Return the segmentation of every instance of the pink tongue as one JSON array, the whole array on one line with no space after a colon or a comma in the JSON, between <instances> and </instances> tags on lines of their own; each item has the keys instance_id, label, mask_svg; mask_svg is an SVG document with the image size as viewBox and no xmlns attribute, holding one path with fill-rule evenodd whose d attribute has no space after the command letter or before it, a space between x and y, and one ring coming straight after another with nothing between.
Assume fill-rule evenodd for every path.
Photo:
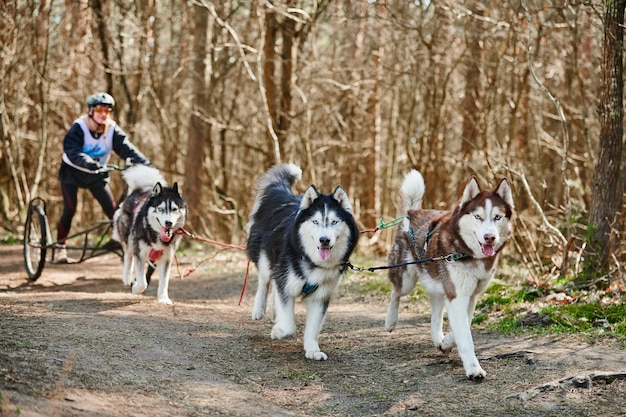
<instances>
[{"instance_id":1,"label":"pink tongue","mask_svg":"<svg viewBox=\"0 0 626 417\"><path fill-rule=\"evenodd\" d=\"M326 260L330 257L331 251L329 248L320 248L319 250L319 254L322 260Z\"/></svg>"},{"instance_id":2,"label":"pink tongue","mask_svg":"<svg viewBox=\"0 0 626 417\"><path fill-rule=\"evenodd\" d=\"M159 235L160 239L164 242L168 242L170 241L172 237L172 233L171 228L162 227L160 230Z\"/></svg>"},{"instance_id":3,"label":"pink tongue","mask_svg":"<svg viewBox=\"0 0 626 417\"><path fill-rule=\"evenodd\" d=\"M492 245L481 245L482 251L484 255L489 256L493 256L495 252L494 250L494 246Z\"/></svg>"}]
</instances>

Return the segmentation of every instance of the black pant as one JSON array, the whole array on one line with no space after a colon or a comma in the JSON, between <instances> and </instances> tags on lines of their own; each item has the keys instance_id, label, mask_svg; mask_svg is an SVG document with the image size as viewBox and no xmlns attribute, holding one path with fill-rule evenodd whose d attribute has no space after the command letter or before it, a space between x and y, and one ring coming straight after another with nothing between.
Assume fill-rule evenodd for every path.
<instances>
[{"instance_id":1,"label":"black pant","mask_svg":"<svg viewBox=\"0 0 626 417\"><path fill-rule=\"evenodd\" d=\"M57 240L61 243L65 243L65 240L69 234L73 217L76 211L78 189L77 185L61 182L61 190L63 198L64 206L63 212L59 221L57 228ZM108 183L100 182L88 189L101 206L109 220L113 217L116 207L116 203Z\"/></svg>"}]
</instances>

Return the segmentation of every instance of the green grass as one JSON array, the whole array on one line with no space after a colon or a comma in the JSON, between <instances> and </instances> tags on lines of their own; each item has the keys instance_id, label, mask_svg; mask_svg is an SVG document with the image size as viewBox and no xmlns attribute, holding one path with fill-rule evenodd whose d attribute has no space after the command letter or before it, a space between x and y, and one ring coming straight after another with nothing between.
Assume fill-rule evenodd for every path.
<instances>
[{"instance_id":1,"label":"green grass","mask_svg":"<svg viewBox=\"0 0 626 417\"><path fill-rule=\"evenodd\" d=\"M374 294L388 296L391 291L391 284L385 275L378 274L366 273L363 278L357 281L352 289L361 295L366 294Z\"/></svg>"},{"instance_id":2,"label":"green grass","mask_svg":"<svg viewBox=\"0 0 626 417\"><path fill-rule=\"evenodd\" d=\"M290 380L295 380L303 382L308 382L313 381L317 378L317 374L315 373L300 372L292 369L287 368L285 371L285 378L289 379Z\"/></svg>"},{"instance_id":3,"label":"green grass","mask_svg":"<svg viewBox=\"0 0 626 417\"><path fill-rule=\"evenodd\" d=\"M603 305L598 301L585 304L574 304L544 307L541 311L541 313L550 317L552 324L550 327L557 332L610 332L622 340L626 340L626 305L620 304Z\"/></svg>"},{"instance_id":4,"label":"green grass","mask_svg":"<svg viewBox=\"0 0 626 417\"><path fill-rule=\"evenodd\" d=\"M17 237L15 236L2 236L4 237L0 238L0 243L5 244L16 244L20 243L21 240Z\"/></svg>"},{"instance_id":5,"label":"green grass","mask_svg":"<svg viewBox=\"0 0 626 417\"><path fill-rule=\"evenodd\" d=\"M36 349L40 346L38 346L30 342L24 342L16 340L8 341L12 345L17 348L32 349Z\"/></svg>"},{"instance_id":6,"label":"green grass","mask_svg":"<svg viewBox=\"0 0 626 417\"><path fill-rule=\"evenodd\" d=\"M485 293L479 296L473 323L482 326L488 330L503 333L567 334L582 333L592 336L609 337L626 342L626 304L607 304L596 301L602 294L577 293L567 285L569 281L564 278L552 284L553 288L570 288L568 294L576 301L570 304L551 304L544 299L552 290L548 288L539 288L527 285L516 285L506 282L509 278L498 276L487 288ZM386 273L361 271L351 273L347 279L345 291L350 294L367 295L387 301L392 287ZM422 285L418 283L413 291L402 299L404 304L411 305L428 306L428 298ZM361 258L354 261L354 264L364 268L380 264L384 261Z\"/></svg>"},{"instance_id":7,"label":"green grass","mask_svg":"<svg viewBox=\"0 0 626 417\"><path fill-rule=\"evenodd\" d=\"M513 289L500 284L491 285L480 299L477 308L478 313L473 320L474 324L484 323L487 329L504 333L571 334L580 333L592 336L599 336L613 337L621 341L626 341L626 305L619 303L607 304L597 300L587 301L589 297L583 296L574 297L575 302L568 304L546 304L543 300L543 294L531 288ZM489 320L489 313L496 310L501 311L500 318ZM528 312L532 308L533 312Z\"/></svg>"}]
</instances>

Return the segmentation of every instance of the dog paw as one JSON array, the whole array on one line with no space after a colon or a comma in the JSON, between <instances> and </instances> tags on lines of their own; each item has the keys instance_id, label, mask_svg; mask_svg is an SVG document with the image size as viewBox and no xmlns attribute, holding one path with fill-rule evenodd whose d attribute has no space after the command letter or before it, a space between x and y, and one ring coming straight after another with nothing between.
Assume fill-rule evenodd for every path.
<instances>
[{"instance_id":1,"label":"dog paw","mask_svg":"<svg viewBox=\"0 0 626 417\"><path fill-rule=\"evenodd\" d=\"M304 356L308 359L316 360L318 361L327 360L327 356L324 352L318 351L306 351Z\"/></svg>"},{"instance_id":2,"label":"dog paw","mask_svg":"<svg viewBox=\"0 0 626 417\"><path fill-rule=\"evenodd\" d=\"M296 330L291 331L285 330L278 326L279 325L274 325L271 332L271 338L274 339L283 339L292 335L295 331Z\"/></svg>"},{"instance_id":3,"label":"dog paw","mask_svg":"<svg viewBox=\"0 0 626 417\"><path fill-rule=\"evenodd\" d=\"M466 372L467 378L472 381L476 381L478 382L482 381L485 377L486 376L486 372L478 365L474 367L473 367Z\"/></svg>"},{"instance_id":4,"label":"dog paw","mask_svg":"<svg viewBox=\"0 0 626 417\"><path fill-rule=\"evenodd\" d=\"M253 320L259 320L263 318L265 313L263 310L260 310L254 309L251 316Z\"/></svg>"},{"instance_id":5,"label":"dog paw","mask_svg":"<svg viewBox=\"0 0 626 417\"><path fill-rule=\"evenodd\" d=\"M396 322L387 323L386 321L385 326L385 330L389 332L391 332L395 329L396 323Z\"/></svg>"},{"instance_id":6,"label":"dog paw","mask_svg":"<svg viewBox=\"0 0 626 417\"><path fill-rule=\"evenodd\" d=\"M437 344L435 345L438 350L443 354L446 355L450 353L454 345L450 346L447 345L442 342L442 343Z\"/></svg>"},{"instance_id":7,"label":"dog paw","mask_svg":"<svg viewBox=\"0 0 626 417\"><path fill-rule=\"evenodd\" d=\"M160 297L162 298L158 298L158 300L157 300L159 304L170 305L173 303L169 297Z\"/></svg>"},{"instance_id":8,"label":"dog paw","mask_svg":"<svg viewBox=\"0 0 626 417\"><path fill-rule=\"evenodd\" d=\"M133 294L140 294L146 291L147 286L143 286L136 284L138 283L133 283L135 284L132 284L131 290Z\"/></svg>"},{"instance_id":9,"label":"dog paw","mask_svg":"<svg viewBox=\"0 0 626 417\"><path fill-rule=\"evenodd\" d=\"M442 352L446 352L446 353L450 352L455 345L456 345L454 337L452 333L448 333L442 340L438 347Z\"/></svg>"}]
</instances>

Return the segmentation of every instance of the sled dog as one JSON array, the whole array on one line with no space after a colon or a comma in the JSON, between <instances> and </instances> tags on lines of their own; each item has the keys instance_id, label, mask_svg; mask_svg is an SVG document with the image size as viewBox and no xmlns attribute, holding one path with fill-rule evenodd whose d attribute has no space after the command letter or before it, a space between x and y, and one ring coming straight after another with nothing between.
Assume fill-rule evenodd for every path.
<instances>
[{"instance_id":1,"label":"sled dog","mask_svg":"<svg viewBox=\"0 0 626 417\"><path fill-rule=\"evenodd\" d=\"M358 241L359 231L352 213L352 207L346 192L341 186L337 186L332 194L320 194L314 185L309 186L301 197L294 195L291 189L296 180L301 178L302 169L292 164L274 166L259 179L257 194L247 227L248 237L246 252L250 260L256 264L258 271L258 285L252 312L252 319L258 320L264 317L269 287L271 282L274 319L275 323L271 332L272 339L282 339L294 334L296 330L294 308L296 299L301 295L306 305L306 321L303 340L306 359L327 360L327 355L319 349L318 338L332 295L346 269L346 264Z\"/></svg>"},{"instance_id":2,"label":"sled dog","mask_svg":"<svg viewBox=\"0 0 626 417\"><path fill-rule=\"evenodd\" d=\"M159 171L155 168L143 165L134 165L123 171L123 177L128 185L128 195L117 209L113 219L113 239L120 242L124 251L123 284L132 287L132 293L143 293L149 284L151 274L155 269L158 273L157 301L163 304L172 304L168 294L169 279L175 252L183 236L178 233L184 225L187 213L187 206L178 189L177 182L172 187L168 187ZM136 280L132 276L134 268L136 273ZM144 272L148 264L148 274Z\"/></svg>"},{"instance_id":3,"label":"sled dog","mask_svg":"<svg viewBox=\"0 0 626 417\"><path fill-rule=\"evenodd\" d=\"M400 298L413 290L418 277L428 294L431 306L431 336L436 347L446 354L456 345L468 378L480 380L486 376L476 357L470 326L477 296L484 291L495 271L499 253L512 234L512 218L514 206L511 188L506 179L502 179L493 191L481 190L475 176L468 182L457 206L451 211L442 211L421 209L425 188L423 177L418 171L412 170L405 177L400 189L406 216L396 233L395 240L388 257L389 265L404 265L389 269L388 276L392 284L392 292L385 325L386 330L392 331L397 323ZM444 336L443 329L444 306L447 311L450 333Z\"/></svg>"}]
</instances>

